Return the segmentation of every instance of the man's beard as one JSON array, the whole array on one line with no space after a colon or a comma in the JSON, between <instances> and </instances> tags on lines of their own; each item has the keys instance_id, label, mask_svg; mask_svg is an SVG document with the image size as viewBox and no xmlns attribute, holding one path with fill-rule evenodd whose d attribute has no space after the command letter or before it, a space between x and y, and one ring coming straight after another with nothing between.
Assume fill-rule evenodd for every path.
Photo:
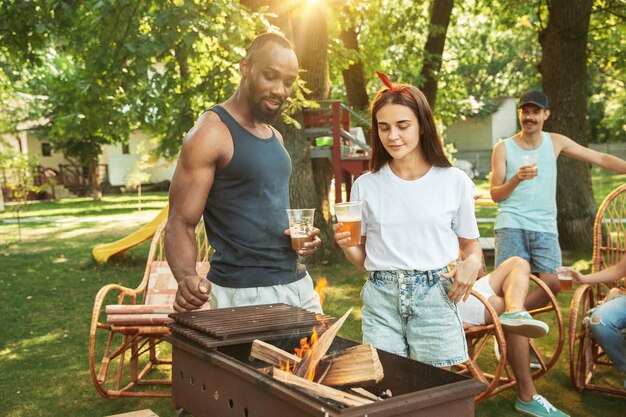
<instances>
[{"instance_id":1,"label":"man's beard","mask_svg":"<svg viewBox=\"0 0 626 417\"><path fill-rule=\"evenodd\" d=\"M259 121L265 123L271 123L281 111L282 105L283 100L278 99L274 99L274 101L280 101L281 105L274 111L267 111L262 108L262 102L266 97L262 98L257 102L254 101L255 94L255 90L250 84L248 98L248 102L252 110L254 117Z\"/></svg>"},{"instance_id":2,"label":"man's beard","mask_svg":"<svg viewBox=\"0 0 626 417\"><path fill-rule=\"evenodd\" d=\"M277 108L276 110L272 112L263 110L259 104L260 103L255 103L251 101L250 104L252 108L253 114L256 119L261 122L269 124L274 120L279 113L282 107Z\"/></svg>"}]
</instances>

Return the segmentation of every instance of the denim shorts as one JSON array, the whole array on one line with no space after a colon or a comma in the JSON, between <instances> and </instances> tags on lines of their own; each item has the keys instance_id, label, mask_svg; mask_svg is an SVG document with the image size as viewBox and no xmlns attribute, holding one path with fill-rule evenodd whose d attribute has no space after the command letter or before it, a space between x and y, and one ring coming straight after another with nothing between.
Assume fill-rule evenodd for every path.
<instances>
[{"instance_id":1,"label":"denim shorts","mask_svg":"<svg viewBox=\"0 0 626 417\"><path fill-rule=\"evenodd\" d=\"M467 347L462 324L455 304L448 298L447 293L452 284L450 280L441 278L441 274L447 272L447 267L439 270L427 271L372 271L361 292L363 343L370 343L376 348L423 362L438 367L445 367L461 363L467 360Z\"/></svg>"},{"instance_id":2,"label":"denim shorts","mask_svg":"<svg viewBox=\"0 0 626 417\"><path fill-rule=\"evenodd\" d=\"M260 287L241 288L225 287L212 283L210 309L225 308L252 305L284 303L302 308L313 312L322 313L322 309L319 295L314 289L313 282L308 272L306 276L297 281L288 284Z\"/></svg>"},{"instance_id":3,"label":"denim shorts","mask_svg":"<svg viewBox=\"0 0 626 417\"><path fill-rule=\"evenodd\" d=\"M558 235L554 233L539 232L513 228L503 228L495 230L495 265L496 267L509 258L514 256L518 256L526 260L530 263L532 273L540 273L555 274L557 268L561 266L561 252L558 239Z\"/></svg>"}]
</instances>

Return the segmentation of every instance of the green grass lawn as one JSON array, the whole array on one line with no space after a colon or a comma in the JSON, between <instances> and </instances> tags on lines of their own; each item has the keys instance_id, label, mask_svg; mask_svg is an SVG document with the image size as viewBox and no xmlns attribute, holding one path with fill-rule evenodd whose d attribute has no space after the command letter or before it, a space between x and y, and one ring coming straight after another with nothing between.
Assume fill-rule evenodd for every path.
<instances>
[{"instance_id":1,"label":"green grass lawn","mask_svg":"<svg viewBox=\"0 0 626 417\"><path fill-rule=\"evenodd\" d=\"M39 218L38 222L23 222L22 241L18 241L16 224L0 223L0 301L2 316L0 331L0 416L15 417L64 416L105 416L149 407L162 417L176 415L168 399L128 399L108 400L100 397L92 385L88 365L88 333L95 293L104 285L115 282L133 288L140 282L144 269L149 243L145 243L129 251L123 259L102 265L95 264L91 258L91 249L95 244L110 242L128 234L154 217L166 202L166 194L155 193L144 197L141 214L136 212L136 196L108 196L101 202L82 199L30 204L22 216L28 218ZM355 310L340 332L343 337L359 341L361 337L359 292L366 274L356 271L338 253L335 259L308 266L314 279L326 277L331 285L326 291L325 311L337 317L351 307ZM622 416L625 400L609 396L591 393L577 394L569 384L568 355L563 352L557 365L536 384L540 392L574 416ZM510 390L478 406L476 416L516 416L512 406L516 394ZM559 302L565 318L571 297L570 293L559 295ZM588 261L590 253L564 254L570 263L577 260ZM542 341L548 350L553 345L556 335L552 334ZM13 213L0 214L0 221L13 218ZM602 186L610 190L612 184ZM106 221L96 221L99 216Z\"/></svg>"}]
</instances>

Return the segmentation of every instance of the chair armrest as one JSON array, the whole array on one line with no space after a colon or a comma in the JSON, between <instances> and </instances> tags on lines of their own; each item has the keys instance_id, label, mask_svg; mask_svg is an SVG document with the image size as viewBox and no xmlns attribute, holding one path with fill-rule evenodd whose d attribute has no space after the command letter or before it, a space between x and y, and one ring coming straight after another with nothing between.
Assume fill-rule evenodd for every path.
<instances>
[{"instance_id":1,"label":"chair armrest","mask_svg":"<svg viewBox=\"0 0 626 417\"><path fill-rule=\"evenodd\" d=\"M104 300L109 293L115 291L119 293L118 298L118 304L122 304L124 297L129 296L132 300L132 304L135 304L137 293L135 290L116 284L110 284L101 288L96 295L92 312L92 316L90 334L95 334L96 327L97 327L102 307Z\"/></svg>"}]
</instances>

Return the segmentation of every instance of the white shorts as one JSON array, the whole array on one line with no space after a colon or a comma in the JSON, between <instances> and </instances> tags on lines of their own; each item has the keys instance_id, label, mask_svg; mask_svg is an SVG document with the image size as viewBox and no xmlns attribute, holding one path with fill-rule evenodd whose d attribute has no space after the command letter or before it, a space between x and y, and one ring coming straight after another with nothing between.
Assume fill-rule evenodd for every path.
<instances>
[{"instance_id":1,"label":"white shorts","mask_svg":"<svg viewBox=\"0 0 626 417\"><path fill-rule=\"evenodd\" d=\"M473 325L481 325L485 324L485 307L483 303L471 294L466 301L461 301L457 303L457 308L462 321L462 322ZM488 300L492 296L496 294L489 282L490 276L489 274L484 276L475 282L472 289Z\"/></svg>"},{"instance_id":2,"label":"white shorts","mask_svg":"<svg viewBox=\"0 0 626 417\"><path fill-rule=\"evenodd\" d=\"M212 283L210 306L211 309L253 305L283 303L295 306L318 313L322 314L322 309L318 293L314 289L313 282L308 272L307 275L301 279L290 284L261 287L239 288L223 287L216 284Z\"/></svg>"}]
</instances>

